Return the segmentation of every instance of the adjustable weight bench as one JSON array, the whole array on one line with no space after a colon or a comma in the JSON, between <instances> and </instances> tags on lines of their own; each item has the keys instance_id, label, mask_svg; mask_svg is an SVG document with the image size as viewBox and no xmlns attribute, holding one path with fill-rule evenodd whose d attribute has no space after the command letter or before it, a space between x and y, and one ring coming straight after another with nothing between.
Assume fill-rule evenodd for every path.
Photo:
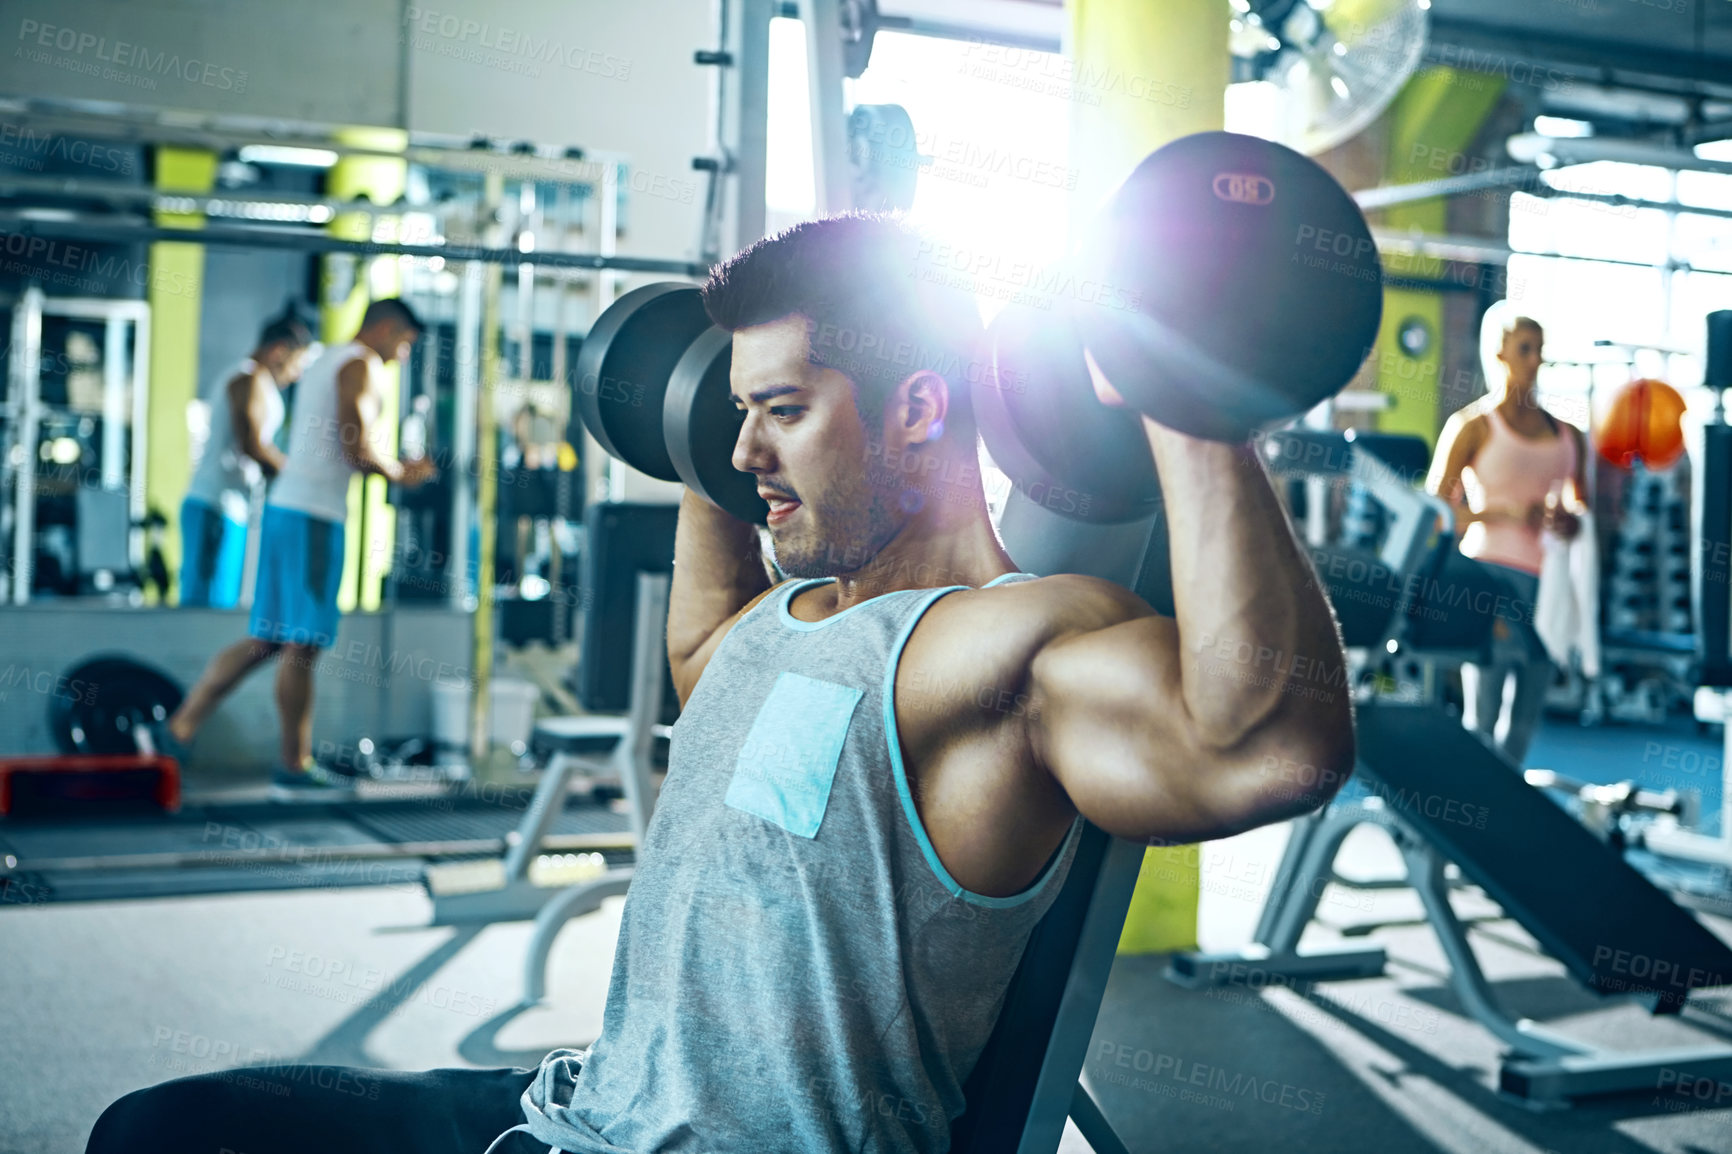
<instances>
[{"instance_id":1,"label":"adjustable weight bench","mask_svg":"<svg viewBox=\"0 0 1732 1154\"><path fill-rule=\"evenodd\" d=\"M1372 701L1359 706L1359 773L1362 788L1296 825L1250 949L1229 954L1176 954L1167 976L1190 989L1223 985L1255 972L1263 980L1303 982L1372 976L1383 972L1383 950L1299 951L1299 938L1314 914L1341 842L1356 825L1374 823L1391 834L1451 967L1451 984L1465 1009L1509 1048L1500 1069L1499 1091L1535 1106L1564 1106L1574 1099L1655 1087L1664 1075L1732 1081L1732 1048L1726 1045L1625 1052L1597 1047L1503 1012L1448 899L1444 863L1453 862L1588 990L1601 995L1636 996L1654 1013L1678 1013L1693 989L1732 985L1732 949L1540 791L1528 785L1518 769L1440 709Z\"/></svg>"},{"instance_id":2,"label":"adjustable weight bench","mask_svg":"<svg viewBox=\"0 0 1732 1154\"><path fill-rule=\"evenodd\" d=\"M1528 1021L1513 1020L1500 1007L1449 900L1448 862L1489 895L1583 986L1601 995L1637 995L1656 1013L1677 1013L1692 989L1732 984L1732 951L1608 846L1526 781L1520 770L1443 709L1431 667L1474 660L1485 650L1497 597L1508 590L1493 571L1458 554L1447 508L1368 453L1354 451L1345 470L1386 513L1387 530L1377 551L1312 546L1351 652L1404 655L1426 667L1424 704L1372 699L1359 703L1357 775L1325 811L1297 820L1249 949L1221 954L1175 954L1166 976L1181 986L1201 988L1243 981L1299 984L1381 975L1387 959L1384 949L1361 945L1300 951L1299 942L1334 874L1333 862L1348 833L1366 823L1390 833L1450 965L1452 986L1466 1010L1510 1048L1500 1071L1500 1091L1534 1105L1564 1105L1577 1098L1654 1086L1661 1073L1732 1080L1732 1046L1626 1053L1599 1049Z\"/></svg>"},{"instance_id":3,"label":"adjustable weight bench","mask_svg":"<svg viewBox=\"0 0 1732 1154\"><path fill-rule=\"evenodd\" d=\"M662 710L666 623L670 578L666 573L638 572L633 629L631 708L625 720L603 719L582 737L612 744L605 761L557 749L518 828L503 864L504 888L468 893L434 893L434 925L534 919L535 925L524 963L523 1007L534 1006L545 997L547 961L557 935L567 921L599 909L604 899L626 894L634 869L628 865L608 869L593 878L560 888L536 886L530 876L531 865L564 805L572 773L587 768L616 771L625 795L633 847L641 846L655 805L656 788L652 775L652 747L662 727L654 723ZM608 733L618 723L617 736Z\"/></svg>"},{"instance_id":4,"label":"adjustable weight bench","mask_svg":"<svg viewBox=\"0 0 1732 1154\"><path fill-rule=\"evenodd\" d=\"M631 847L640 846L654 807L653 755L657 741L665 742L670 728L662 723L673 702L665 646L665 628L677 516L676 506L599 502L588 509L585 519L582 654L577 672L581 700L591 710L625 709L625 717L603 714L542 720L535 725L534 742L551 754L532 799L511 839L507 854L474 885L472 866L430 867L426 875L434 906L432 925L469 924L535 919L537 924L526 965L526 1003L533 1004L544 996L545 960L555 935L568 919L597 909L605 898L625 894L631 868L612 868L593 878L567 886L537 885L530 870L563 810L573 778L579 772L618 777L627 806Z\"/></svg>"},{"instance_id":5,"label":"adjustable weight bench","mask_svg":"<svg viewBox=\"0 0 1732 1154\"><path fill-rule=\"evenodd\" d=\"M1079 1079L1144 853L1144 846L1115 838L1086 822L1070 870L1058 898L1034 929L1011 982L993 1032L964 1087L967 1107L952 1129L951 1154L1055 1154L1068 1116L1097 1154L1129 1154Z\"/></svg>"},{"instance_id":6,"label":"adjustable weight bench","mask_svg":"<svg viewBox=\"0 0 1732 1154\"><path fill-rule=\"evenodd\" d=\"M664 573L638 572L637 579L630 704L625 730L610 757L621 781L631 821L634 850L642 846L656 799L656 786L651 775L652 747L658 727L654 720L661 715L666 664L665 640L671 578ZM626 894L635 866L627 866L608 870L599 877L573 885L546 902L535 916L535 926L525 960L523 1005L538 1004L545 995L547 961L557 934L567 921L599 909L605 898ZM566 775L577 759L559 753L545 772L556 784L544 780L543 789L551 788L557 803L563 803ZM521 843L515 849L523 852L527 843Z\"/></svg>"}]
</instances>

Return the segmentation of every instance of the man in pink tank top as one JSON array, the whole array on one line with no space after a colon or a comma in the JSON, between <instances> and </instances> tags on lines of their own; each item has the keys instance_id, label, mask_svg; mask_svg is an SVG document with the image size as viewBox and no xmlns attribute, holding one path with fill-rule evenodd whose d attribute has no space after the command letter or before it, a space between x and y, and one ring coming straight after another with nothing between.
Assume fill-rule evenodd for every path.
<instances>
[{"instance_id":1,"label":"man in pink tank top","mask_svg":"<svg viewBox=\"0 0 1732 1154\"><path fill-rule=\"evenodd\" d=\"M1551 662L1533 629L1532 617L1543 554L1542 532L1552 532L1568 541L1578 532L1583 504L1586 445L1581 431L1551 415L1539 402L1536 392L1537 370L1542 362L1543 330L1531 317L1515 317L1503 331L1498 357L1506 372L1503 386L1452 415L1441 432L1427 488L1454 508L1462 554L1488 565L1512 587L1511 608L1493 622L1491 663L1463 666L1464 724L1486 736L1517 764L1522 763L1538 722L1552 675ZM1508 710L1503 709L1508 678L1515 680Z\"/></svg>"}]
</instances>

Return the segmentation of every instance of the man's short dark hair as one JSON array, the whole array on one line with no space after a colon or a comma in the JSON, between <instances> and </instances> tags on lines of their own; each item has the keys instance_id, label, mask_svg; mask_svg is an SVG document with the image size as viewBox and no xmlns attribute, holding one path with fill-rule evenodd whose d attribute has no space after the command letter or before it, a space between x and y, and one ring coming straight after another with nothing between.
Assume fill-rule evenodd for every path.
<instances>
[{"instance_id":1,"label":"man's short dark hair","mask_svg":"<svg viewBox=\"0 0 1732 1154\"><path fill-rule=\"evenodd\" d=\"M260 349L277 344L287 345L294 350L304 349L313 343L313 335L310 327L291 305L282 314L266 323L261 330L257 343Z\"/></svg>"},{"instance_id":2,"label":"man's short dark hair","mask_svg":"<svg viewBox=\"0 0 1732 1154\"><path fill-rule=\"evenodd\" d=\"M361 328L366 328L381 321L394 322L409 329L418 335L425 331L425 326L409 305L399 298L384 298L370 302L361 321Z\"/></svg>"},{"instance_id":3,"label":"man's short dark hair","mask_svg":"<svg viewBox=\"0 0 1732 1154\"><path fill-rule=\"evenodd\" d=\"M937 247L896 218L882 214L853 213L800 223L758 242L713 269L702 293L706 310L712 322L731 332L798 314L807 321L810 362L842 372L853 381L862 417L875 421L896 384L922 369L940 374L950 386L951 427L974 429L968 388L984 369L979 314L969 294L946 283L943 269L927 258Z\"/></svg>"}]
</instances>

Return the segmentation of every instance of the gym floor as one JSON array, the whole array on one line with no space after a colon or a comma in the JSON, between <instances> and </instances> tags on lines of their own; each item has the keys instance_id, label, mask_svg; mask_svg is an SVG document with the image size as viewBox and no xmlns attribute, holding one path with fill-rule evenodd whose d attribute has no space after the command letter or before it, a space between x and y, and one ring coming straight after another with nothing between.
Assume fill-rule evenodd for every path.
<instances>
[{"instance_id":1,"label":"gym floor","mask_svg":"<svg viewBox=\"0 0 1732 1154\"><path fill-rule=\"evenodd\" d=\"M399 1068L534 1064L550 1047L585 1043L598 1032L621 903L569 926L553 951L549 1002L529 1012L515 1013L527 923L463 930L425 927L430 903L416 884L108 902L52 902L0 911L0 967L10 992L0 1009L0 1154L75 1154L103 1106L128 1090L183 1074L289 1060ZM1084 1073L1131 1151L1443 1151L1452 1154L1732 1154L1732 1103L1715 1110L1684 1094L1634 1095L1560 1112L1536 1113L1495 1096L1498 1044L1464 1013L1450 989L1443 957L1409 891L1328 890L1316 939L1358 938L1372 926L1392 958L1386 978L1321 986L1307 998L1287 990L1186 992L1163 980L1161 957L1121 958L1114 969ZM1696 999L1681 1019L1651 1019L1637 1007L1589 997L1475 890L1455 896L1488 977L1507 1010L1611 1047L1638 1048L1732 1042L1732 990ZM1700 772L1719 744L1684 724L1668 730L1615 727L1586 731L1556 721L1547 725L1528 760L1581 777L1717 790L1717 775ZM1246 943L1287 832L1279 826L1204 847L1201 939L1207 949ZM1351 877L1391 876L1398 862L1382 835L1364 829L1350 837L1340 870ZM1212 1096L1189 1082L1219 1069L1228 1080L1257 1079L1263 1095ZM1714 931L1732 940L1732 920L1708 916ZM1088 1150L1073 1130L1063 1154Z\"/></svg>"}]
</instances>

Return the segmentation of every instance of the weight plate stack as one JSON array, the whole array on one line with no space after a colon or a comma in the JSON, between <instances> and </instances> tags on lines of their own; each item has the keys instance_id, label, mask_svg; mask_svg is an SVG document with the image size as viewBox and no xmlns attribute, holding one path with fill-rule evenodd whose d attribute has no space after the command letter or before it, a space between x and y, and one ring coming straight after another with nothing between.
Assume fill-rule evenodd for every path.
<instances>
[{"instance_id":1,"label":"weight plate stack","mask_svg":"<svg viewBox=\"0 0 1732 1154\"><path fill-rule=\"evenodd\" d=\"M697 494L743 521L762 525L767 520L768 505L757 493L755 476L735 469L731 459L745 415L733 403L729 388L732 333L713 326L695 339L673 369L664 398L663 426L667 451L679 478Z\"/></svg>"},{"instance_id":2,"label":"weight plate stack","mask_svg":"<svg viewBox=\"0 0 1732 1154\"><path fill-rule=\"evenodd\" d=\"M680 481L668 452L663 432L663 402L672 371L684 352L710 325L697 288L689 284L666 282L636 288L619 298L602 313L581 346L576 363L577 392L574 407L588 431L608 453L645 474L664 481Z\"/></svg>"},{"instance_id":3,"label":"weight plate stack","mask_svg":"<svg viewBox=\"0 0 1732 1154\"><path fill-rule=\"evenodd\" d=\"M1382 308L1382 267L1368 227L1352 197L1319 164L1292 150L1254 137L1213 131L1180 138L1145 158L1112 197L1081 248L1076 310L1081 337L1108 379L1131 406L1170 428L1207 439L1236 440L1261 427L1301 415L1346 386L1375 344Z\"/></svg>"},{"instance_id":4,"label":"weight plate stack","mask_svg":"<svg viewBox=\"0 0 1732 1154\"><path fill-rule=\"evenodd\" d=\"M972 397L981 435L992 458L1028 499L1070 519L1096 523L1122 523L1150 517L1160 508L1161 491L1140 417L1128 409L1103 406L1094 394L1080 340L1066 311L1013 305L1000 312L989 329L994 369L973 386Z\"/></svg>"},{"instance_id":5,"label":"weight plate stack","mask_svg":"<svg viewBox=\"0 0 1732 1154\"><path fill-rule=\"evenodd\" d=\"M85 660L67 671L59 684L64 689L49 696L48 727L57 747L65 754L112 755L138 753L136 729L162 727L184 699L184 689L165 672L124 655L106 654Z\"/></svg>"}]
</instances>

